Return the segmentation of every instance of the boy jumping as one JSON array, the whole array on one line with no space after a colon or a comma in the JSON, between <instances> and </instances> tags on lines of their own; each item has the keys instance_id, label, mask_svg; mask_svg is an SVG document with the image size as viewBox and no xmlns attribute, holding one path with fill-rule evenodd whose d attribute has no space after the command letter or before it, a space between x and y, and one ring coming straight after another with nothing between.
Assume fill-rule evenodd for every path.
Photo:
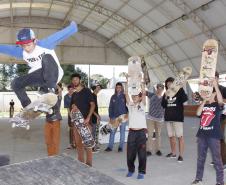
<instances>
[{"instance_id":1,"label":"boy jumping","mask_svg":"<svg viewBox=\"0 0 226 185\"><path fill-rule=\"evenodd\" d=\"M16 45L0 45L0 53L2 53L14 57L18 59L23 59L29 65L30 69L28 74L17 78L12 81L11 86L21 103L23 107L28 106L31 102L26 92L25 87L29 86L33 86L40 87L44 94L50 92L55 93L56 84L60 81L63 76L63 71L61 67L58 59L54 50L57 44L58 44L77 32L77 26L75 22L71 22L69 26L41 40L37 40L33 31L28 28L24 28L19 31L17 35L17 40Z\"/></svg>"}]
</instances>

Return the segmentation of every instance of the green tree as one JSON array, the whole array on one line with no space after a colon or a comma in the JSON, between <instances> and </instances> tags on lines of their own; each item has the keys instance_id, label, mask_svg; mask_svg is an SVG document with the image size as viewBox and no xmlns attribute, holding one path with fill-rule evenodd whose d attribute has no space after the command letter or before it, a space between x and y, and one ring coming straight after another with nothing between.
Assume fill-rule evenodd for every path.
<instances>
[{"instance_id":1,"label":"green tree","mask_svg":"<svg viewBox=\"0 0 226 185\"><path fill-rule=\"evenodd\" d=\"M27 74L29 70L29 68L27 64L18 64L16 65L15 74L17 77Z\"/></svg>"},{"instance_id":2,"label":"green tree","mask_svg":"<svg viewBox=\"0 0 226 185\"><path fill-rule=\"evenodd\" d=\"M103 88L107 88L107 85L109 81L109 79L104 77L103 75L99 74L94 74L91 76L91 80L92 84L94 84L99 83L102 87Z\"/></svg>"},{"instance_id":3,"label":"green tree","mask_svg":"<svg viewBox=\"0 0 226 185\"><path fill-rule=\"evenodd\" d=\"M75 71L74 65L62 64L64 65L61 65L62 68L64 72L64 75L61 81L62 83L66 84L70 84L71 82L71 75L76 72Z\"/></svg>"},{"instance_id":4,"label":"green tree","mask_svg":"<svg viewBox=\"0 0 226 185\"><path fill-rule=\"evenodd\" d=\"M10 83L13 79L15 75L15 69L14 64L1 64L0 67L1 74L0 75L0 89L1 91L5 91L10 89Z\"/></svg>"}]
</instances>

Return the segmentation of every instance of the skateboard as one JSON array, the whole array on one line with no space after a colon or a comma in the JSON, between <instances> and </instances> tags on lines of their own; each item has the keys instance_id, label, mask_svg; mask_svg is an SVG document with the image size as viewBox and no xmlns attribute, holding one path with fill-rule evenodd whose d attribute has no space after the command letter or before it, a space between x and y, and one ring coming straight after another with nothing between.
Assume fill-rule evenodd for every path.
<instances>
[{"instance_id":1,"label":"skateboard","mask_svg":"<svg viewBox=\"0 0 226 185\"><path fill-rule=\"evenodd\" d=\"M54 113L53 112L52 108L57 102L57 95L52 93L49 93L41 95L36 101L35 101L30 104L26 107L19 113L9 120L12 125L12 128L18 127L22 127L27 129L28 131L30 128L29 122L30 124L31 122L31 121L43 113L50 114Z\"/></svg>"},{"instance_id":2,"label":"skateboard","mask_svg":"<svg viewBox=\"0 0 226 185\"><path fill-rule=\"evenodd\" d=\"M190 67L184 67L180 73L179 71L179 73L171 85L167 90L165 93L165 95L170 97L170 98L174 97L179 90L181 88L186 84L187 80L191 74L192 72L192 68Z\"/></svg>"},{"instance_id":3,"label":"skateboard","mask_svg":"<svg viewBox=\"0 0 226 185\"><path fill-rule=\"evenodd\" d=\"M213 39L210 39L206 41L205 42L203 45L202 57L200 69L199 84L199 92L202 98L204 99L208 99L211 95L213 91L213 88L212 79L215 78L215 74L217 61L218 47L218 43L217 41Z\"/></svg>"},{"instance_id":4,"label":"skateboard","mask_svg":"<svg viewBox=\"0 0 226 185\"><path fill-rule=\"evenodd\" d=\"M117 129L120 125L122 123L128 121L128 114L123 114L119 116L115 119L113 120L111 120L106 124L102 126L100 126L100 132L102 135L106 135L110 133L112 131L110 130Z\"/></svg>"},{"instance_id":5,"label":"skateboard","mask_svg":"<svg viewBox=\"0 0 226 185\"><path fill-rule=\"evenodd\" d=\"M141 63L141 58L138 56L133 56L128 59L128 93L131 95L138 95L141 91L142 72Z\"/></svg>"},{"instance_id":6,"label":"skateboard","mask_svg":"<svg viewBox=\"0 0 226 185\"><path fill-rule=\"evenodd\" d=\"M142 57L141 62L141 66L144 76L144 81L147 86L150 84L150 79L148 71L147 65L144 59L144 57Z\"/></svg>"},{"instance_id":7,"label":"skateboard","mask_svg":"<svg viewBox=\"0 0 226 185\"><path fill-rule=\"evenodd\" d=\"M84 118L82 114L78 109L76 112L71 112L71 121L73 125L74 125L78 132L81 137L83 143L86 148L93 148L95 146L95 142L93 138L92 134L89 128L84 122Z\"/></svg>"}]
</instances>

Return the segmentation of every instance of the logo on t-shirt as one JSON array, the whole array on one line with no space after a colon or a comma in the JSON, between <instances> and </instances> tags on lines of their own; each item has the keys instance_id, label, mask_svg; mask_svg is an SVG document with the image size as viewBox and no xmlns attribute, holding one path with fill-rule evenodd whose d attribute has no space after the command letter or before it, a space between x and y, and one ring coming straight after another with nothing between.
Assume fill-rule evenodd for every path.
<instances>
[{"instance_id":1,"label":"logo on t-shirt","mask_svg":"<svg viewBox=\"0 0 226 185\"><path fill-rule=\"evenodd\" d=\"M215 112L216 108L214 107L204 107L203 110L200 124L202 127L206 127L210 125L211 121L213 120L215 116Z\"/></svg>"},{"instance_id":2,"label":"logo on t-shirt","mask_svg":"<svg viewBox=\"0 0 226 185\"><path fill-rule=\"evenodd\" d=\"M171 98L171 97L167 99L168 105L167 103L167 107L175 107L176 106L176 102L175 104L177 98L175 97Z\"/></svg>"}]
</instances>

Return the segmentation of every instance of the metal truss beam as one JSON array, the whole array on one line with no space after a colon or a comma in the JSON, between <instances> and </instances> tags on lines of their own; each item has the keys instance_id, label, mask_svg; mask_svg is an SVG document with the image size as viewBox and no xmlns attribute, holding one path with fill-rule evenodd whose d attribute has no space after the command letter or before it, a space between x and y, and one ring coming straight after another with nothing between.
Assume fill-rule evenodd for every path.
<instances>
[{"instance_id":1,"label":"metal truss beam","mask_svg":"<svg viewBox=\"0 0 226 185\"><path fill-rule=\"evenodd\" d=\"M85 21L94 10L95 12L95 7L97 7L101 0L99 0L95 3L94 4L92 8L90 8L90 10L87 15L86 15L80 23L81 24L83 24Z\"/></svg>"},{"instance_id":2,"label":"metal truss beam","mask_svg":"<svg viewBox=\"0 0 226 185\"><path fill-rule=\"evenodd\" d=\"M119 12L122 8L126 6L130 0L128 0L124 2L117 10L113 12L111 16L106 19L103 23L100 23L102 24L98 26L94 31L96 31L96 32L108 22L112 17L113 16L117 14L117 12Z\"/></svg>"},{"instance_id":3,"label":"metal truss beam","mask_svg":"<svg viewBox=\"0 0 226 185\"><path fill-rule=\"evenodd\" d=\"M184 12L185 12L185 16L187 16L197 25L206 36L206 37L215 39L218 41L219 45L219 52L226 62L226 55L224 54L226 51L226 49L221 41L218 37L212 30L205 21L201 17L197 15L197 11L201 9L205 6L208 8L208 6L212 3L216 1L217 0L212 0L209 2L203 5L198 9L197 8L194 12L191 8L184 0L170 0L173 4Z\"/></svg>"},{"instance_id":4,"label":"metal truss beam","mask_svg":"<svg viewBox=\"0 0 226 185\"><path fill-rule=\"evenodd\" d=\"M70 7L63 20L62 27L65 25L70 15L74 8L75 3L73 2L77 0L72 0L71 6Z\"/></svg>"},{"instance_id":5,"label":"metal truss beam","mask_svg":"<svg viewBox=\"0 0 226 185\"><path fill-rule=\"evenodd\" d=\"M91 10L110 18L115 21L125 26L128 26L130 30L131 30L135 33L136 33L139 38L145 37L147 34L147 33L137 26L133 24L131 26L131 21L130 21L123 17L107 9L95 4L85 0L81 0L81 1L76 2L77 5ZM155 50L159 50L158 54L167 65L168 63L169 67L173 73L174 74L176 75L179 71L179 70L175 64L172 60L163 49L161 49L159 45L150 37L146 40L152 49L153 48ZM109 42L109 41L105 43L108 44L112 41Z\"/></svg>"},{"instance_id":6,"label":"metal truss beam","mask_svg":"<svg viewBox=\"0 0 226 185\"><path fill-rule=\"evenodd\" d=\"M49 17L53 3L53 0L51 0L50 5L48 10L47 17Z\"/></svg>"}]
</instances>

